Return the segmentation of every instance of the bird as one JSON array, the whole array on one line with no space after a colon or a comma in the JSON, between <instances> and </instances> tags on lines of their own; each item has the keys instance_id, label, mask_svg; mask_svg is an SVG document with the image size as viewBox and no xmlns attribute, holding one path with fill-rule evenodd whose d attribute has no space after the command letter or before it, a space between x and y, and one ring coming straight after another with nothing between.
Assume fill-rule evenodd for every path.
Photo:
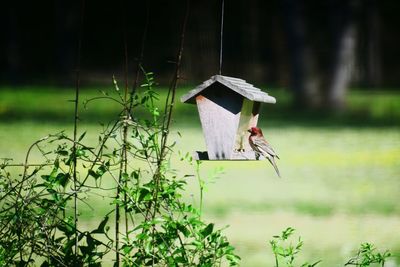
<instances>
[{"instance_id":1,"label":"bird","mask_svg":"<svg viewBox=\"0 0 400 267\"><path fill-rule=\"evenodd\" d=\"M255 151L257 158L261 155L268 159L274 168L278 176L279 178L280 176L281 178L280 173L275 161L275 157L279 159L279 157L264 137L261 129L257 127L252 127L247 131L250 133L249 140L250 147Z\"/></svg>"}]
</instances>

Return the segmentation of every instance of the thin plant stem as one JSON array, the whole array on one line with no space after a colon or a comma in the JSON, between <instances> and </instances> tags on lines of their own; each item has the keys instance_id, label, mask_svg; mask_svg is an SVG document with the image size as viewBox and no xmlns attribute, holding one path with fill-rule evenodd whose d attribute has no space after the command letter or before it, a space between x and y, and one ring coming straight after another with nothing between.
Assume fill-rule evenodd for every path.
<instances>
[{"instance_id":1,"label":"thin plant stem","mask_svg":"<svg viewBox=\"0 0 400 267\"><path fill-rule=\"evenodd\" d=\"M184 19L180 39L180 46L177 54L174 74L169 88L165 105L165 115L163 123L162 139L161 148L161 160L165 158L165 153L166 145L169 133L169 129L172 117L172 113L175 102L176 90L177 85L180 78L180 70L183 52L185 35L188 20L190 11L190 0L187 0L185 16Z\"/></svg>"},{"instance_id":2,"label":"thin plant stem","mask_svg":"<svg viewBox=\"0 0 400 267\"><path fill-rule=\"evenodd\" d=\"M129 101L128 97L129 93L128 72L129 67L128 60L128 50L127 31L126 24L127 26L126 8L124 8L123 16L124 38L124 46L125 68L124 75L125 85L124 96L125 116L125 120L128 120L130 118ZM123 165L123 170L124 174L127 174L127 156L128 134L128 126L126 121L123 126L123 159L122 157ZM128 236L128 209L127 205L124 206L125 216L125 235ZM125 186L124 193L124 203L127 203L127 196L126 189L129 181L125 178L124 185ZM122 177L122 173L120 176ZM126 3L126 1L123 2Z\"/></svg>"},{"instance_id":3,"label":"thin plant stem","mask_svg":"<svg viewBox=\"0 0 400 267\"><path fill-rule=\"evenodd\" d=\"M120 206L118 202L118 199L121 193L121 189L122 189L124 196L124 203L128 202L127 201L127 196L126 189L128 180L126 178L124 182L122 181L124 176L127 172L127 146L128 126L126 122L129 118L129 109L128 96L129 92L128 77L128 50L126 20L126 1L123 1L123 33L124 55L124 80L125 84L123 101L124 105L124 121L122 129L123 133L122 147L121 154L121 161L119 169L119 176L118 181L116 198L117 200L115 209L116 215L115 229L115 233L116 241L115 239L116 259L115 266L118 267L120 264L119 243L120 221L121 217L120 212ZM125 229L125 233L128 237L128 212L126 204L124 209ZM120 188L122 184L124 188Z\"/></svg>"},{"instance_id":4,"label":"thin plant stem","mask_svg":"<svg viewBox=\"0 0 400 267\"><path fill-rule=\"evenodd\" d=\"M162 127L162 131L160 153L157 162L157 168L156 172L154 176L155 182L155 187L154 196L155 200L153 203L153 213L151 218L154 219L157 211L158 201L158 196L159 184L161 177L161 173L162 164L166 156L166 148L167 140L169 133L169 129L172 117L172 111L174 106L177 83L179 79L181 62L182 58L186 28L189 16L190 10L190 0L187 0L185 15L183 20L182 29L180 37L180 44L176 59L175 71L173 76L171 82L165 103L164 118Z\"/></svg>"},{"instance_id":5,"label":"thin plant stem","mask_svg":"<svg viewBox=\"0 0 400 267\"><path fill-rule=\"evenodd\" d=\"M49 137L47 136L33 143L29 148L26 155L24 167L24 170L21 182L19 186L18 192L18 196L21 197L22 200L23 198L21 194L22 194L23 184L25 180L29 164L28 166L28 163L30 154L33 148L33 147L37 146L37 144L47 139ZM15 214L17 215L21 214L22 213L21 211L24 205L23 205L20 207L19 208L16 204L15 209ZM22 248L19 252L20 257L20 261L23 262L23 252ZM18 231L17 235L18 237L18 242L20 245L21 235L21 231ZM16 217L19 218L18 216Z\"/></svg>"},{"instance_id":6,"label":"thin plant stem","mask_svg":"<svg viewBox=\"0 0 400 267\"><path fill-rule=\"evenodd\" d=\"M76 230L78 227L78 205L77 198L78 200L77 191L77 157L76 153L77 149L77 137L79 114L79 104L80 82L80 72L81 52L82 42L83 28L83 24L85 5L85 0L82 0L81 5L81 16L80 20L78 41L77 54L76 71L75 95L74 104L74 123L73 140L74 140L72 152L73 154L73 176L74 198L74 217L75 241L74 256L75 254L74 260L76 261L77 257L79 240L78 233Z\"/></svg>"},{"instance_id":7,"label":"thin plant stem","mask_svg":"<svg viewBox=\"0 0 400 267\"><path fill-rule=\"evenodd\" d=\"M196 163L196 176L198 180L199 187L200 199L199 208L200 218L201 218L203 207L203 199L204 183L202 179L201 178L200 171L200 167L201 161L197 160Z\"/></svg>"},{"instance_id":8,"label":"thin plant stem","mask_svg":"<svg viewBox=\"0 0 400 267\"><path fill-rule=\"evenodd\" d=\"M133 82L130 98L129 113L130 115L133 107L133 97L136 91L137 86L139 81L139 76L142 68L141 65L143 61L144 57L145 46L147 37L148 28L150 17L150 0L147 0L146 3L147 4L146 9L146 19L142 35L141 42L140 54L138 60L137 59L135 78Z\"/></svg>"}]
</instances>

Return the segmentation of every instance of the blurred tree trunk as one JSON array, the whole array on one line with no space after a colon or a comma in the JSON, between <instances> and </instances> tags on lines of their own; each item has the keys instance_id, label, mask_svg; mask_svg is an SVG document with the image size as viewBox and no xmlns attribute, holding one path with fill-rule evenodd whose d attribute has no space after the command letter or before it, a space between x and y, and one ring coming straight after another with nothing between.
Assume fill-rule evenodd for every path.
<instances>
[{"instance_id":1,"label":"blurred tree trunk","mask_svg":"<svg viewBox=\"0 0 400 267\"><path fill-rule=\"evenodd\" d=\"M330 9L330 14L331 26L333 34L333 42L334 44L332 54L332 66L329 72L328 85L325 101L329 108L340 109L344 108L346 93L352 78L354 71L355 60L356 32L356 26L354 20L354 7L350 1L343 0L345 1L332 1L332 5Z\"/></svg>"},{"instance_id":2,"label":"blurred tree trunk","mask_svg":"<svg viewBox=\"0 0 400 267\"><path fill-rule=\"evenodd\" d=\"M6 69L8 73L8 82L15 83L21 82L18 76L18 73L21 69L21 52L18 33L18 18L17 5L12 1L6 5L6 19L5 34L6 38L5 51L5 55Z\"/></svg>"},{"instance_id":3,"label":"blurred tree trunk","mask_svg":"<svg viewBox=\"0 0 400 267\"><path fill-rule=\"evenodd\" d=\"M265 75L263 67L260 61L261 56L260 51L261 51L260 46L260 11L260 4L258 0L251 1L245 2L243 9L247 11L247 14L242 18L240 18L244 21L240 24L242 25L243 38L241 38L243 43L242 58L248 60L243 60L243 62L247 62L248 65L237 66L238 71L242 68L243 75L252 81L257 81L262 80L264 75Z\"/></svg>"},{"instance_id":4,"label":"blurred tree trunk","mask_svg":"<svg viewBox=\"0 0 400 267\"><path fill-rule=\"evenodd\" d=\"M354 69L355 59L355 50L356 34L355 25L347 25L343 31L340 37L338 45L334 52L335 57L332 72L332 76L331 81L329 85L328 90L326 101L329 107L336 109L340 109L344 107L346 93L350 83Z\"/></svg>"},{"instance_id":5,"label":"blurred tree trunk","mask_svg":"<svg viewBox=\"0 0 400 267\"><path fill-rule=\"evenodd\" d=\"M294 104L298 106L313 106L316 100L315 93L315 83L313 82L314 78L311 71L312 61L312 56L310 47L306 43L305 23L303 5L300 1L294 0L285 0L281 3L283 4L284 21L285 25L284 25L287 38L287 42L289 54L290 68L291 75L290 86L294 93Z\"/></svg>"},{"instance_id":6,"label":"blurred tree trunk","mask_svg":"<svg viewBox=\"0 0 400 267\"><path fill-rule=\"evenodd\" d=\"M367 56L368 60L366 66L367 70L366 73L366 77L367 85L375 87L381 84L382 70L381 52L380 45L380 17L379 17L377 5L375 0L367 1L367 12L366 16L367 27L366 31L367 37Z\"/></svg>"}]
</instances>

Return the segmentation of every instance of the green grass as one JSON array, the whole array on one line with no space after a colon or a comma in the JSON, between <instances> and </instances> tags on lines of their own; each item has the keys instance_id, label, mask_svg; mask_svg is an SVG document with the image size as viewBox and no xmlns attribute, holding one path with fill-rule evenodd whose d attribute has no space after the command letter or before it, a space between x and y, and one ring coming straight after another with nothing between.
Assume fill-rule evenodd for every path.
<instances>
[{"instance_id":1,"label":"green grass","mask_svg":"<svg viewBox=\"0 0 400 267\"><path fill-rule=\"evenodd\" d=\"M389 249L397 255L397 267L400 263L400 193L400 95L393 92L352 91L348 99L348 111L340 114L305 111L293 111L290 107L290 96L281 90L274 90L268 93L277 97L279 104L264 106L260 119L260 124L271 143L282 159L277 162L283 177L279 179L267 161L232 162L203 162L201 169L202 177L207 180L216 168L222 167L224 171L218 178L209 180L205 194L204 213L205 218L216 222L218 226L231 225L225 231L242 258L242 266L272 266L273 261L268 242L269 238L289 226L295 227L305 243L301 258L308 261L323 259L321 266L342 266L362 242L373 242L382 250ZM22 162L27 148L33 142L46 134L66 130L67 135L72 133L72 103L66 101L74 97L72 91L35 88L0 90L0 157L14 157L16 162ZM194 173L194 166L178 160L178 151L187 152L206 150L195 106L177 104L171 140L177 140L176 152L173 158L173 166L181 175ZM80 132L88 130L87 141L95 142L97 133L100 128L96 122L111 119L118 105L101 102L90 104L87 111L83 111ZM93 210L81 204L81 223L91 225L101 215L112 207L106 204L97 205L99 198L92 202ZM198 186L195 178L188 178L188 189L184 197L198 205ZM94 88L83 91L82 100L96 95ZM31 161L39 160L38 155L34 154ZM188 89L178 91L179 96Z\"/></svg>"},{"instance_id":2,"label":"green grass","mask_svg":"<svg viewBox=\"0 0 400 267\"><path fill-rule=\"evenodd\" d=\"M400 127L400 94L393 90L391 91L351 90L347 98L347 110L339 113L321 110L299 109L293 108L291 95L286 90L272 89L267 92L278 99L276 105L263 105L261 112L261 121L267 120L271 125L280 126L294 125L305 126L322 126L326 127L337 126L388 127L393 126ZM74 92L73 88L33 87L0 87L0 119L4 121L25 120L32 121L71 122L73 118L73 106ZM115 113L120 110L117 103L104 100L99 100L88 104L85 111L80 115L83 123L95 123L115 118ZM195 117L197 118L197 110L193 105L181 104L178 99L192 87L185 87L177 90L177 103L174 111L179 115L175 117L176 122L185 125ZM83 102L97 96L101 96L100 91L105 91L112 95L116 96L111 86L83 87L80 98L81 109L83 109ZM166 88L159 89L160 99L165 99L166 93ZM159 107L163 107L161 100Z\"/></svg>"}]
</instances>

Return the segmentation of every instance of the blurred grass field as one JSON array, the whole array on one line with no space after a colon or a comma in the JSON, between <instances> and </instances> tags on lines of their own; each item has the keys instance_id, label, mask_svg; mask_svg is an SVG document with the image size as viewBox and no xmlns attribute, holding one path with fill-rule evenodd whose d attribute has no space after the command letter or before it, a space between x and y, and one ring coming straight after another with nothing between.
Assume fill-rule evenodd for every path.
<instances>
[{"instance_id":1,"label":"blurred grass field","mask_svg":"<svg viewBox=\"0 0 400 267\"><path fill-rule=\"evenodd\" d=\"M259 123L281 159L278 163L283 179L277 178L271 166L266 161L232 162L202 162L201 167L202 177L208 181L205 194L204 215L207 220L216 222L219 227L231 226L224 230L242 258L242 266L272 266L273 262L268 240L288 226L295 227L305 244L298 262L323 260L320 266L342 266L362 242L372 242L382 250L390 249L395 255L391 266L400 266L400 95L392 91L350 91L347 112L335 113L295 110L290 107L290 96L285 90L266 90L278 100L277 105L264 105ZM65 130L67 134L72 134L73 112L73 90L36 87L20 88L0 88L0 158L14 158L14 163L22 162L28 146L36 140L48 134ZM177 144L172 167L182 174L194 174L195 167L178 159L178 150L184 153L199 150L206 150L195 106L182 104L177 102L171 140L176 140ZM87 140L95 140L99 129L98 122L112 119L118 109L116 104L103 101L90 103L87 110L81 109L82 117L79 132L88 131ZM81 222L89 224L94 223L96 217L112 207L103 204L81 212ZM195 178L188 178L187 200L198 204L198 186ZM87 88L82 93L81 102L98 94L97 89ZM221 168L224 171L211 180L212 173ZM179 89L178 96L186 92L188 88Z\"/></svg>"}]
</instances>

